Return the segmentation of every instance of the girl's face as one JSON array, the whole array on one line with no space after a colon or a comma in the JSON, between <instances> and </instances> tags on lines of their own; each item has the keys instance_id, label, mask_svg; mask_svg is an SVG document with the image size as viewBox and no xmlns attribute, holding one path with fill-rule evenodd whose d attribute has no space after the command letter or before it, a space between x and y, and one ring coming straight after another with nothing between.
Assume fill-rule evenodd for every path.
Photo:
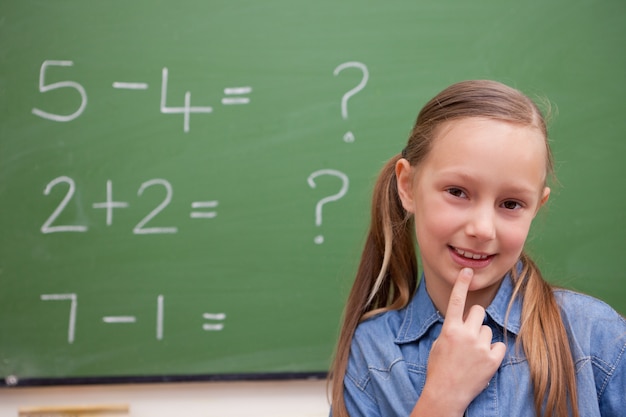
<instances>
[{"instance_id":1,"label":"girl's face","mask_svg":"<svg viewBox=\"0 0 626 417\"><path fill-rule=\"evenodd\" d=\"M423 162L412 168L406 159L401 159L396 166L399 192L404 208L414 215L416 234L429 293L439 311L445 311L451 289L461 269L468 266L474 270L474 276L468 296L468 306L475 304L488 305L495 295L501 280L519 258L532 221L541 205L547 201L550 189L545 186L546 168L546 147L544 138L539 129L491 119L471 117L448 122L438 128L431 150Z\"/></svg>"}]
</instances>

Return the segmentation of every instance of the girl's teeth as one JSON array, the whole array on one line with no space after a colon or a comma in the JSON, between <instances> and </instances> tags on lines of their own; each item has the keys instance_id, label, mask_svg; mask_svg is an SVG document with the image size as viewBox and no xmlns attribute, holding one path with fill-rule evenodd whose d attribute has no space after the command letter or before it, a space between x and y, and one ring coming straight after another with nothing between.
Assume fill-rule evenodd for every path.
<instances>
[{"instance_id":1,"label":"girl's teeth","mask_svg":"<svg viewBox=\"0 0 626 417\"><path fill-rule=\"evenodd\" d=\"M466 258L471 259L477 260L481 259L485 259L489 256L485 255L480 255L458 249L455 248L455 251L460 255Z\"/></svg>"}]
</instances>

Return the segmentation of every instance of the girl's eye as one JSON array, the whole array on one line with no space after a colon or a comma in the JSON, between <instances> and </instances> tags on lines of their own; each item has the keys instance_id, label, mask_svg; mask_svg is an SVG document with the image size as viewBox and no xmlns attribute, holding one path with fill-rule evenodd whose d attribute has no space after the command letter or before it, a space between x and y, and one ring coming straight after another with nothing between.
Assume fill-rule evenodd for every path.
<instances>
[{"instance_id":1,"label":"girl's eye","mask_svg":"<svg viewBox=\"0 0 626 417\"><path fill-rule=\"evenodd\" d=\"M463 198L467 197L466 196L465 192L462 190L461 189L452 187L446 190L448 193L456 197Z\"/></svg>"},{"instance_id":2,"label":"girl's eye","mask_svg":"<svg viewBox=\"0 0 626 417\"><path fill-rule=\"evenodd\" d=\"M522 206L521 204L517 202L512 200L509 200L502 203L502 207L509 210L515 210L523 207Z\"/></svg>"}]
</instances>

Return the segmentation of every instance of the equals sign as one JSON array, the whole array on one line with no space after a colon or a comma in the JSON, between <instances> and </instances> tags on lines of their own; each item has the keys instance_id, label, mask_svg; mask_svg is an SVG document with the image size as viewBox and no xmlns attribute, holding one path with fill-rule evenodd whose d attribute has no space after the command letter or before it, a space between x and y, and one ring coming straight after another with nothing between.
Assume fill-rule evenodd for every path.
<instances>
[{"instance_id":1,"label":"equals sign","mask_svg":"<svg viewBox=\"0 0 626 417\"><path fill-rule=\"evenodd\" d=\"M226 313L204 313L203 318L207 320L219 321L223 321L226 317ZM224 323L204 323L203 326L203 330L208 331L221 331L224 327Z\"/></svg>"},{"instance_id":2,"label":"equals sign","mask_svg":"<svg viewBox=\"0 0 626 417\"><path fill-rule=\"evenodd\" d=\"M224 89L224 94L229 97L222 98L221 102L224 105L231 105L248 104L251 100L247 97L241 97L242 95L251 94L252 88L247 86L245 87L232 87Z\"/></svg>"},{"instance_id":3,"label":"equals sign","mask_svg":"<svg viewBox=\"0 0 626 417\"><path fill-rule=\"evenodd\" d=\"M203 201L205 202L199 201L201 202L191 202L192 209L197 209L214 208L218 206L218 201ZM193 211L189 214L191 218L214 218L218 215L216 211Z\"/></svg>"}]
</instances>

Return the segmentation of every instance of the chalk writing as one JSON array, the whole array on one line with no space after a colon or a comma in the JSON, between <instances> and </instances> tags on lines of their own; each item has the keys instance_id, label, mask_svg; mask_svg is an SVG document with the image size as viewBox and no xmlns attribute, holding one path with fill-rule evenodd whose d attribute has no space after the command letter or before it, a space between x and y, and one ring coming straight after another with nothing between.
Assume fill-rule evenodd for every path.
<instances>
[{"instance_id":1,"label":"chalk writing","mask_svg":"<svg viewBox=\"0 0 626 417\"><path fill-rule=\"evenodd\" d=\"M168 75L168 69L163 67L162 72L161 104L160 108L162 113L167 114L184 114L184 132L189 132L190 114L195 113L213 113L213 108L209 106L199 107L191 107L191 94L188 90L185 94L184 103L184 107L168 107L166 103L167 101Z\"/></svg>"},{"instance_id":2,"label":"chalk writing","mask_svg":"<svg viewBox=\"0 0 626 417\"><path fill-rule=\"evenodd\" d=\"M156 227L144 228L144 226L163 210L171 202L173 190L169 182L162 179L153 179L142 184L138 191L138 196L141 196L145 189L153 186L160 185L164 187L166 191L165 199L146 216L137 224L133 230L133 233L138 234L146 234L169 233L177 233L178 229L175 227Z\"/></svg>"},{"instance_id":3,"label":"chalk writing","mask_svg":"<svg viewBox=\"0 0 626 417\"><path fill-rule=\"evenodd\" d=\"M118 323L135 323L136 321L136 317L134 316L105 316L102 318L102 322L111 324Z\"/></svg>"},{"instance_id":4,"label":"chalk writing","mask_svg":"<svg viewBox=\"0 0 626 417\"><path fill-rule=\"evenodd\" d=\"M316 188L316 184L315 179L320 176L325 175L338 177L342 183L340 190L335 194L323 198L317 202L315 209L315 223L318 228L322 225L322 208L327 203L339 200L347 193L349 186L349 179L347 175L340 171L332 169L322 169L312 173L306 180L311 188ZM317 235L314 239L315 244L321 244L325 241L323 235Z\"/></svg>"},{"instance_id":5,"label":"chalk writing","mask_svg":"<svg viewBox=\"0 0 626 417\"><path fill-rule=\"evenodd\" d=\"M71 301L70 308L69 320L68 329L68 343L72 344L75 339L76 315L77 315L77 295L74 293L67 294L43 294L39 296L42 301L58 301L69 300Z\"/></svg>"},{"instance_id":6,"label":"chalk writing","mask_svg":"<svg viewBox=\"0 0 626 417\"><path fill-rule=\"evenodd\" d=\"M226 313L204 313L203 316L204 319L214 321L222 321L226 319ZM224 329L224 323L203 323L203 331L220 331Z\"/></svg>"},{"instance_id":7,"label":"chalk writing","mask_svg":"<svg viewBox=\"0 0 626 417\"><path fill-rule=\"evenodd\" d=\"M232 87L224 89L224 94L229 97L222 98L221 102L224 105L233 105L248 104L251 100L247 97L241 97L241 95L247 94L251 93L252 89L251 87Z\"/></svg>"},{"instance_id":8,"label":"chalk writing","mask_svg":"<svg viewBox=\"0 0 626 417\"><path fill-rule=\"evenodd\" d=\"M61 115L47 112L37 108L32 108L32 113L42 118L59 122L68 122L73 120L80 116L86 108L87 102L87 95L83 86L76 82L72 81L64 81L48 84L47 85L45 79L47 67L60 66L64 67L73 66L73 61L65 61L45 60L40 68L39 81L39 92L44 93L63 88L68 88L76 90L79 94L81 98L81 102L78 108L75 112L68 115Z\"/></svg>"},{"instance_id":9,"label":"chalk writing","mask_svg":"<svg viewBox=\"0 0 626 417\"><path fill-rule=\"evenodd\" d=\"M164 295L158 295L157 299L157 303L156 334L156 340L163 340L163 330L164 308Z\"/></svg>"},{"instance_id":10,"label":"chalk writing","mask_svg":"<svg viewBox=\"0 0 626 417\"><path fill-rule=\"evenodd\" d=\"M217 216L217 211L193 211L189 214L191 218L213 218ZM191 205L193 209L202 208L214 208L218 206L218 201L201 201L197 202L193 202Z\"/></svg>"},{"instance_id":11,"label":"chalk writing","mask_svg":"<svg viewBox=\"0 0 626 417\"><path fill-rule=\"evenodd\" d=\"M107 180L106 187L106 201L101 203L95 203L91 206L97 209L102 208L106 209L106 222L107 226L112 225L113 217L113 209L118 208L128 208L128 202L123 202L113 201L112 194L112 184L111 180Z\"/></svg>"},{"instance_id":12,"label":"chalk writing","mask_svg":"<svg viewBox=\"0 0 626 417\"><path fill-rule=\"evenodd\" d=\"M38 88L40 93L46 93L54 90L69 89L67 93L72 94L78 93L81 101L75 111L70 114L60 114L46 111L36 107L31 109L32 114L51 121L60 122L69 122L81 116L85 110L88 102L86 89L79 83L72 80L67 80L51 83L47 81L49 72L54 67L72 67L75 62L68 60L45 60L40 67ZM213 106L191 106L191 91L185 92L182 106L172 106L167 104L168 98L168 88L169 72L168 67L163 67L161 75L160 113L165 114L183 114L183 131L187 134L190 130L190 121L191 115L200 113L209 114L214 112ZM248 86L223 88L224 97L220 100L223 105L243 105L251 103L248 96L252 91L252 87ZM112 88L120 90L148 90L149 83L138 81L112 81ZM68 92L73 90L75 93Z\"/></svg>"},{"instance_id":13,"label":"chalk writing","mask_svg":"<svg viewBox=\"0 0 626 417\"><path fill-rule=\"evenodd\" d=\"M71 178L64 176L56 178L48 184L44 190L44 195L49 195L53 187L61 183L68 183L69 188L64 198L51 215L44 223L41 228L41 232L45 234L56 232L83 232L87 231L87 226L64 225L60 226L50 226L57 218L68 204L75 192L75 183Z\"/></svg>"},{"instance_id":14,"label":"chalk writing","mask_svg":"<svg viewBox=\"0 0 626 417\"><path fill-rule=\"evenodd\" d=\"M157 216L163 212L172 201L173 195L173 188L169 181L162 179L152 179L140 184L137 194L140 198L150 187L162 188L166 191L163 199L146 215L139 221L133 229L133 233L139 235L162 234L171 234L178 233L178 228L174 226L152 226L148 227L148 223L153 222ZM73 197L76 191L75 181L71 178L66 176L60 176L49 182L44 189L44 195L49 196L53 188L60 184L67 184L68 188L62 200L40 228L41 232L45 234L64 232L88 232L88 227L84 225L54 225ZM93 209L106 209L106 225L110 227L113 223L113 209L129 208L131 203L124 201L116 201L113 197L113 184L111 180L106 181L106 198L104 202L96 202L91 205ZM218 200L192 202L189 217L193 219L214 219L217 215L217 211L208 209L215 209L219 204Z\"/></svg>"},{"instance_id":15,"label":"chalk writing","mask_svg":"<svg viewBox=\"0 0 626 417\"><path fill-rule=\"evenodd\" d=\"M113 88L120 89L140 90L144 90L148 89L148 85L147 83L139 82L113 82Z\"/></svg>"},{"instance_id":16,"label":"chalk writing","mask_svg":"<svg viewBox=\"0 0 626 417\"><path fill-rule=\"evenodd\" d=\"M68 343L73 344L75 340L75 333L77 317L77 294L73 293L68 293L64 294L41 294L39 298L43 301L70 301L70 309L68 329ZM203 313L202 317L209 322L202 325L202 331L220 331L224 329L224 322L226 319L226 313L220 312L218 313ZM157 298L156 325L156 339L159 341L164 339L164 295L160 294ZM137 316L125 315L107 315L102 317L101 321L105 324L135 324L139 320Z\"/></svg>"},{"instance_id":17,"label":"chalk writing","mask_svg":"<svg viewBox=\"0 0 626 417\"><path fill-rule=\"evenodd\" d=\"M341 102L341 115L344 120L348 120L348 100L366 87L369 77L369 72L366 65L360 62L351 61L353 62L346 62L336 67L333 72L334 76L336 76L342 71L347 68L356 68L362 72L362 77L358 85L343 94ZM351 143L355 141L355 135L350 131L344 134L343 139L346 143Z\"/></svg>"}]
</instances>

